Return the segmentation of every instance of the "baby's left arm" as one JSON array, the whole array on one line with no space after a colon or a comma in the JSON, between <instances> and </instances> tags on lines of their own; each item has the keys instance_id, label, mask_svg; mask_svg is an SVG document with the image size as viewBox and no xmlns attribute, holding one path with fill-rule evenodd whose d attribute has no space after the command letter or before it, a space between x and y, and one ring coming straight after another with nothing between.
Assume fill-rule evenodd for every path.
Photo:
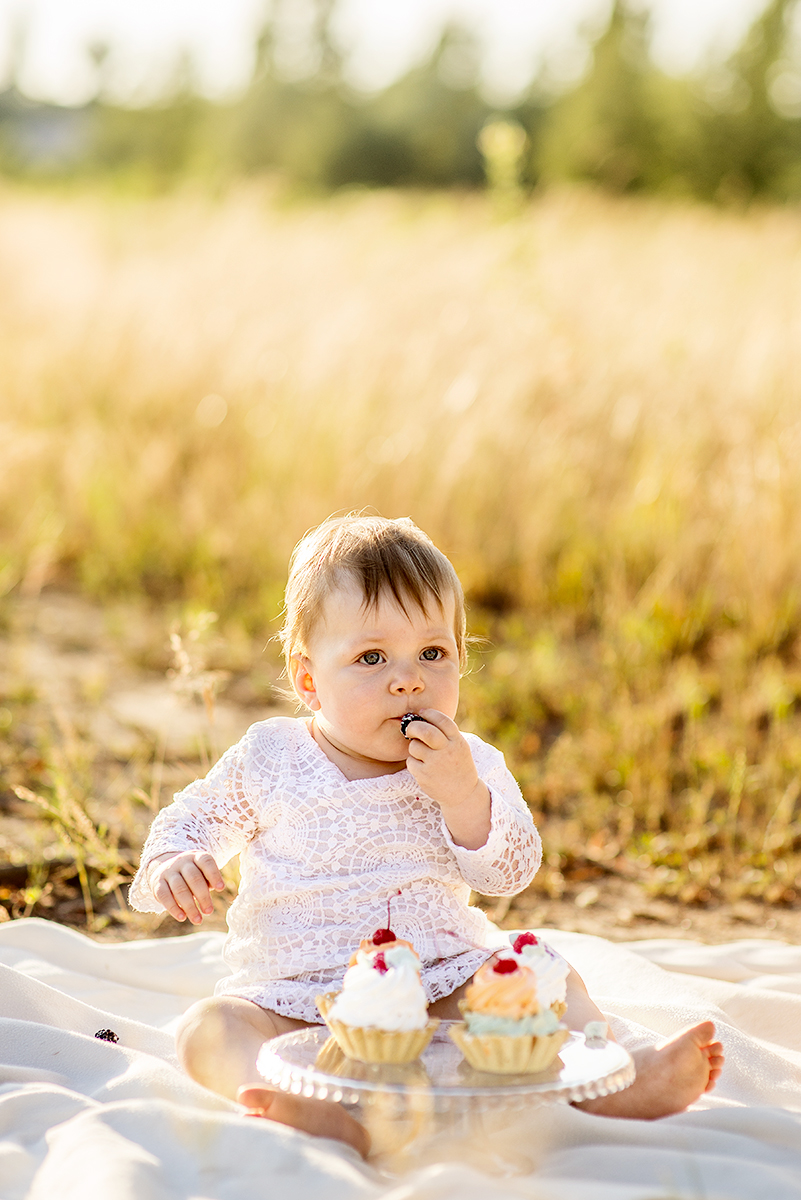
<instances>
[{"instance_id":1,"label":"baby's left arm","mask_svg":"<svg viewBox=\"0 0 801 1200\"><path fill-rule=\"evenodd\" d=\"M541 841L526 803L500 752L476 737L463 735L453 721L436 710L427 709L420 712L423 721L411 722L408 727L410 741L407 767L425 792L441 806L445 837L456 858L462 877L476 891L490 895L512 895L524 889L533 879L541 860Z\"/></svg>"}]
</instances>

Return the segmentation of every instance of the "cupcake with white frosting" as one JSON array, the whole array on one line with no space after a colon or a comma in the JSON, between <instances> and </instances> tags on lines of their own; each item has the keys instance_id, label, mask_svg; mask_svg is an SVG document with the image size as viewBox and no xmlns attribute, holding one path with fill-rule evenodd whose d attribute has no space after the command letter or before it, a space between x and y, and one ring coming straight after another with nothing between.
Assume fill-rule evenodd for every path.
<instances>
[{"instance_id":1,"label":"cupcake with white frosting","mask_svg":"<svg viewBox=\"0 0 801 1200\"><path fill-rule=\"evenodd\" d=\"M348 1057L367 1063L408 1063L419 1057L430 1041L439 1022L428 1018L426 997L421 983L419 958L410 943L397 938L390 930L378 930L372 939L362 941L345 974L341 992L317 996L317 1005L329 1029L340 1047Z\"/></svg>"},{"instance_id":2,"label":"cupcake with white frosting","mask_svg":"<svg viewBox=\"0 0 801 1200\"><path fill-rule=\"evenodd\" d=\"M537 979L537 993L540 1006L544 1009L551 1009L558 1018L562 1017L566 1010L566 982L570 967L566 960L549 945L532 933L527 931L510 937L512 956L519 966L526 966L535 972Z\"/></svg>"},{"instance_id":3,"label":"cupcake with white frosting","mask_svg":"<svg viewBox=\"0 0 801 1200\"><path fill-rule=\"evenodd\" d=\"M512 952L487 963L480 969L459 1004L464 1020L449 1029L449 1034L472 1067L479 1070L505 1074L523 1074L541 1072L551 1064L570 1032L559 1020L565 1011L566 978L570 967L561 957L530 934L524 934L513 943Z\"/></svg>"}]
</instances>

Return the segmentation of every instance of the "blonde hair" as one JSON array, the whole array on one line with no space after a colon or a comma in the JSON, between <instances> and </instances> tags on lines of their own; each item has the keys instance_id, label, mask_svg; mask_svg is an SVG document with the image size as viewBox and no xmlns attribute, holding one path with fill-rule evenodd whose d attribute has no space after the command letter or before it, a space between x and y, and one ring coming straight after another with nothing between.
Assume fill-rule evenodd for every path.
<instances>
[{"instance_id":1,"label":"blonde hair","mask_svg":"<svg viewBox=\"0 0 801 1200\"><path fill-rule=\"evenodd\" d=\"M382 517L351 514L345 517L329 519L303 537L293 551L285 594L284 622L280 635L287 666L294 655L308 653L310 637L321 618L326 597L349 576L362 588L365 608L375 607L382 595L389 593L407 614L410 603L427 615L432 599L442 611L445 597L451 595L454 601L454 629L461 666L466 661L466 641L464 595L458 576L449 560L409 518L386 519Z\"/></svg>"}]
</instances>

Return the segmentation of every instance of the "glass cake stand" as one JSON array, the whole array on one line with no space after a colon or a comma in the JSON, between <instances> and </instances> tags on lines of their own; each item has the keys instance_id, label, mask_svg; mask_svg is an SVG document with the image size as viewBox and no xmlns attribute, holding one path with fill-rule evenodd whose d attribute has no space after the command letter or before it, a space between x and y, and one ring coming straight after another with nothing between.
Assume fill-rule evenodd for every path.
<instances>
[{"instance_id":1,"label":"glass cake stand","mask_svg":"<svg viewBox=\"0 0 801 1200\"><path fill-rule=\"evenodd\" d=\"M509 1164L509 1155L491 1149L525 1112L544 1105L565 1104L606 1096L630 1086L636 1074L631 1055L617 1043L572 1032L551 1067L536 1075L500 1075L471 1068L446 1032L452 1022L442 1021L425 1053L409 1065L366 1064L347 1058L323 1026L284 1035L264 1044L258 1058L258 1071L268 1084L288 1093L341 1103L368 1127L377 1161L392 1172L423 1161L426 1143L441 1146L448 1139L458 1159L473 1158L477 1145L484 1144L479 1165L491 1170L511 1171L531 1168L531 1162Z\"/></svg>"}]
</instances>

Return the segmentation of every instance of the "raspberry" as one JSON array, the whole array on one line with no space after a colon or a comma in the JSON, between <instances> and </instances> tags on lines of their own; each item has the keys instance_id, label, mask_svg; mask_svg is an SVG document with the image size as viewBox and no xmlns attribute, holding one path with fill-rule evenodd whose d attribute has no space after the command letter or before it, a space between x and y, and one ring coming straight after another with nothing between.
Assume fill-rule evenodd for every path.
<instances>
[{"instance_id":1,"label":"raspberry","mask_svg":"<svg viewBox=\"0 0 801 1200\"><path fill-rule=\"evenodd\" d=\"M384 929L379 929L373 934L372 941L374 945L379 946L387 943L397 941L396 936L389 928L382 928Z\"/></svg>"},{"instance_id":2,"label":"raspberry","mask_svg":"<svg viewBox=\"0 0 801 1200\"><path fill-rule=\"evenodd\" d=\"M530 945L535 946L539 944L539 939L533 933L525 932L519 935L514 941L512 947L515 953L521 954L525 946Z\"/></svg>"},{"instance_id":3,"label":"raspberry","mask_svg":"<svg viewBox=\"0 0 801 1200\"><path fill-rule=\"evenodd\" d=\"M494 964L493 969L494 972L503 975L512 973L518 970L518 964L512 959L502 959Z\"/></svg>"},{"instance_id":4,"label":"raspberry","mask_svg":"<svg viewBox=\"0 0 801 1200\"><path fill-rule=\"evenodd\" d=\"M389 968L383 952L378 952L373 959L373 968L383 975L388 972Z\"/></svg>"}]
</instances>

